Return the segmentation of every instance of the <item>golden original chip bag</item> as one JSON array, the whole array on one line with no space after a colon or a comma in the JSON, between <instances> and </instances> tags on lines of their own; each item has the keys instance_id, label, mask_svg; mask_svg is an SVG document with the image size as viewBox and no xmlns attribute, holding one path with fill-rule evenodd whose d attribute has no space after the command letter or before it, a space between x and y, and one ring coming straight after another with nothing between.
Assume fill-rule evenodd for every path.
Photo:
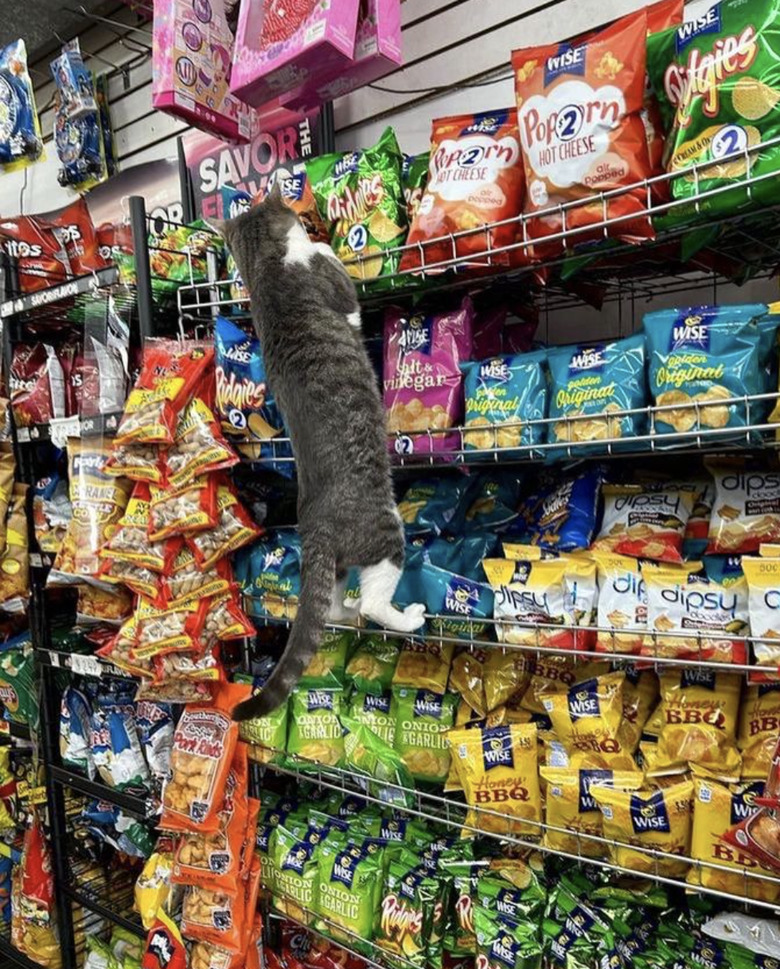
<instances>
[{"instance_id":1,"label":"golden original chip bag","mask_svg":"<svg viewBox=\"0 0 780 969\"><path fill-rule=\"evenodd\" d=\"M760 683L751 685L745 685L739 709L739 718L737 734L737 745L742 755L742 780L764 779L768 776L780 729L780 683Z\"/></svg>"},{"instance_id":2,"label":"golden original chip bag","mask_svg":"<svg viewBox=\"0 0 780 969\"><path fill-rule=\"evenodd\" d=\"M639 872L653 873L667 877L678 877L686 874L689 862L648 855L648 850L689 856L692 821L693 783L688 780L661 789L642 791L632 791L595 785L589 790L602 811L604 837L612 843L608 846L609 859L613 864ZM634 845L638 850L623 846L619 843Z\"/></svg>"},{"instance_id":3,"label":"golden original chip bag","mask_svg":"<svg viewBox=\"0 0 780 969\"><path fill-rule=\"evenodd\" d=\"M742 564L748 587L748 608L751 635L757 640L767 640L763 642L754 641L752 645L755 665L768 667L766 673L751 672L750 677L752 683L760 679L777 679L777 672L780 667L780 558L771 553L780 552L780 546L762 545L760 558L743 557Z\"/></svg>"},{"instance_id":4,"label":"golden original chip bag","mask_svg":"<svg viewBox=\"0 0 780 969\"><path fill-rule=\"evenodd\" d=\"M642 742L640 746L646 762L646 772L650 776L684 772L695 765L704 768L713 776L732 781L740 779L741 757L736 747L736 731L741 683L741 675L700 668L691 668L660 673L661 703L657 712L661 725L657 744L651 745Z\"/></svg>"},{"instance_id":5,"label":"golden original chip bag","mask_svg":"<svg viewBox=\"0 0 780 969\"><path fill-rule=\"evenodd\" d=\"M716 493L710 523L707 553L714 554L756 553L762 544L780 542L780 471L765 468L748 458L736 457L721 458L707 463L715 482Z\"/></svg>"},{"instance_id":6,"label":"golden original chip bag","mask_svg":"<svg viewBox=\"0 0 780 969\"><path fill-rule=\"evenodd\" d=\"M729 785L707 778L694 776L694 803L691 857L697 860L740 870L732 874L703 866L691 866L686 878L687 883L762 901L780 902L780 884L764 880L760 875L764 874L777 878L776 873L762 867L757 861L734 845L722 840L722 836L735 824L745 819L757 809L755 799L763 794L764 786L763 781L752 781ZM756 877L746 877L740 872L745 869Z\"/></svg>"},{"instance_id":7,"label":"golden original chip bag","mask_svg":"<svg viewBox=\"0 0 780 969\"><path fill-rule=\"evenodd\" d=\"M537 728L535 724L512 724L474 729L456 729L447 734L454 762L469 809L464 828L464 835L471 836L475 829L495 834L540 835L541 805L537 766ZM482 813L480 809L496 813Z\"/></svg>"},{"instance_id":8,"label":"golden original chip bag","mask_svg":"<svg viewBox=\"0 0 780 969\"><path fill-rule=\"evenodd\" d=\"M579 769L542 767L539 772L545 784L546 827L543 842L547 846L554 849L593 858L605 857L607 847L598 841L578 835L603 837L603 827L601 811L591 791L592 786L605 786L627 790L636 790L643 785L643 774L638 771L616 771L601 768L583 768Z\"/></svg>"},{"instance_id":9,"label":"golden original chip bag","mask_svg":"<svg viewBox=\"0 0 780 969\"><path fill-rule=\"evenodd\" d=\"M600 652L629 653L639 653L643 642L643 634L647 625L647 597L639 561L635 558L608 552L597 551L592 554L598 570L599 594L598 598L596 650Z\"/></svg>"}]
</instances>

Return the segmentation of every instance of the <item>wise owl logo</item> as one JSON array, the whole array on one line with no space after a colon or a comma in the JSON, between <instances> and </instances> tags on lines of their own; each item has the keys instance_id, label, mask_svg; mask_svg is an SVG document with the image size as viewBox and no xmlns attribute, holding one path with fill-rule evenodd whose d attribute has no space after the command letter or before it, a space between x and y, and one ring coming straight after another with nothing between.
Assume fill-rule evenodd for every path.
<instances>
[{"instance_id":1,"label":"wise owl logo","mask_svg":"<svg viewBox=\"0 0 780 969\"><path fill-rule=\"evenodd\" d=\"M414 352L429 354L431 350L431 327L427 318L422 315L414 315L402 321L401 331L399 337L399 346L402 354L405 355Z\"/></svg>"},{"instance_id":2,"label":"wise owl logo","mask_svg":"<svg viewBox=\"0 0 780 969\"><path fill-rule=\"evenodd\" d=\"M264 554L263 562L263 570L268 571L276 569L282 564L285 554L285 550L282 546L278 546Z\"/></svg>"},{"instance_id":3,"label":"wise owl logo","mask_svg":"<svg viewBox=\"0 0 780 969\"><path fill-rule=\"evenodd\" d=\"M474 612L479 603L479 590L477 586L461 578L454 578L448 583L445 595L445 610L451 613L463 616L471 616Z\"/></svg>"},{"instance_id":4,"label":"wise owl logo","mask_svg":"<svg viewBox=\"0 0 780 969\"><path fill-rule=\"evenodd\" d=\"M665 833L670 833L670 826L668 814L662 792L658 790L647 801L641 795L631 794L630 813L634 833L644 833L650 831Z\"/></svg>"}]
</instances>

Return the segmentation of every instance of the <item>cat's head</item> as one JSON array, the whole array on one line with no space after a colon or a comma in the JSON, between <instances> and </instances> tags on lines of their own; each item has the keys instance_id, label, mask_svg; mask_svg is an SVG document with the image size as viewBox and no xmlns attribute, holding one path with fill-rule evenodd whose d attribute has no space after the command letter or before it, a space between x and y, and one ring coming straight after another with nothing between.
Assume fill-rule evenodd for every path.
<instances>
[{"instance_id":1,"label":"cat's head","mask_svg":"<svg viewBox=\"0 0 780 969\"><path fill-rule=\"evenodd\" d=\"M297 215L283 200L280 182L277 181L269 194L263 201L232 219L224 220L208 219L209 225L224 238L243 279L250 284L260 273L260 258L271 250L284 252L289 231L294 226L300 223Z\"/></svg>"}]
</instances>

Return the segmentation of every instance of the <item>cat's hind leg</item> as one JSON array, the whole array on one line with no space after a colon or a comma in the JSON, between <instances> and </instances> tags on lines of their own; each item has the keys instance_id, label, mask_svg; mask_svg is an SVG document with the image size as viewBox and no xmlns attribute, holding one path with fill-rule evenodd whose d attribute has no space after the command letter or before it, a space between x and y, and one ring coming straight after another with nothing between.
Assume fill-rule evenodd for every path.
<instances>
[{"instance_id":1,"label":"cat's hind leg","mask_svg":"<svg viewBox=\"0 0 780 969\"><path fill-rule=\"evenodd\" d=\"M377 564L361 568L360 573L361 594L360 605L361 615L389 629L401 632L411 632L423 626L425 606L420 603L411 604L402 611L393 606L392 599L401 576L402 569L387 557Z\"/></svg>"},{"instance_id":2,"label":"cat's hind leg","mask_svg":"<svg viewBox=\"0 0 780 969\"><path fill-rule=\"evenodd\" d=\"M328 622L335 623L353 622L357 617L359 610L359 599L354 601L354 605L348 606L345 600L348 576L346 572L337 576L332 595L330 610L328 616Z\"/></svg>"}]
</instances>

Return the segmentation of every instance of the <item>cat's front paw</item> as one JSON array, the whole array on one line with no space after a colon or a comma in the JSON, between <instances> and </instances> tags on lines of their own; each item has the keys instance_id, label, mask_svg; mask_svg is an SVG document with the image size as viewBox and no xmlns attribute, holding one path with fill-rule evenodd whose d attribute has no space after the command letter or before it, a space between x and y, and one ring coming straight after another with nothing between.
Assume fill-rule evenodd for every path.
<instances>
[{"instance_id":1,"label":"cat's front paw","mask_svg":"<svg viewBox=\"0 0 780 969\"><path fill-rule=\"evenodd\" d=\"M405 621L405 627L404 631L413 631L424 625L425 619L425 605L421 603L414 603L404 608L402 615Z\"/></svg>"}]
</instances>

